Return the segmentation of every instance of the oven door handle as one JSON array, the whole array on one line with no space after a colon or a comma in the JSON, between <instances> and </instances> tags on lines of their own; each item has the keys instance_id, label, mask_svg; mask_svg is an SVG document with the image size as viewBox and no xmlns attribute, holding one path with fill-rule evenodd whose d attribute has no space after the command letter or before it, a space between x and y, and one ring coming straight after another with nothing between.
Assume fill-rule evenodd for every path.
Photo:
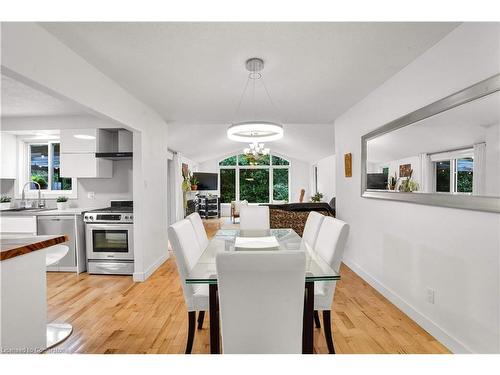
<instances>
[{"instance_id":1,"label":"oven door handle","mask_svg":"<svg viewBox=\"0 0 500 375\"><path fill-rule=\"evenodd\" d=\"M116 224L96 223L92 223L90 224L86 224L88 230L94 230L96 229L99 230L132 230L133 228L133 224Z\"/></svg>"}]
</instances>

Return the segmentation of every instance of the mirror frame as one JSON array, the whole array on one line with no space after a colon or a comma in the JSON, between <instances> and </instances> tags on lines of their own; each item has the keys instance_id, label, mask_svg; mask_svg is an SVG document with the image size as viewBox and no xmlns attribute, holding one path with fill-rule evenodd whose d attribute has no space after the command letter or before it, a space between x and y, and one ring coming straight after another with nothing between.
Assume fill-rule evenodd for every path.
<instances>
[{"instance_id":1,"label":"mirror frame","mask_svg":"<svg viewBox=\"0 0 500 375\"><path fill-rule=\"evenodd\" d=\"M500 91L500 74L497 74L484 80L401 117L386 124L366 134L361 137L361 196L367 198L381 199L427 205L500 213L500 197L479 196L432 193L422 193L398 192L367 190L367 142L382 135L413 124L456 107Z\"/></svg>"}]
</instances>

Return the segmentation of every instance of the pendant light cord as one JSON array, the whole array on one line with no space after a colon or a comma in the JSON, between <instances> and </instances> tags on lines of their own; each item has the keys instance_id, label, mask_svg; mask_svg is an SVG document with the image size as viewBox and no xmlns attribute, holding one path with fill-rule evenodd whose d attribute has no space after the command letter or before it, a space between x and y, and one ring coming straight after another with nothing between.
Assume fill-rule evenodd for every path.
<instances>
[{"instance_id":1,"label":"pendant light cord","mask_svg":"<svg viewBox=\"0 0 500 375\"><path fill-rule=\"evenodd\" d=\"M273 108L277 117L277 120L282 123L283 123L283 119L281 118L280 113L277 106L270 95L266 85L265 82L263 75L261 78L262 82L262 84L266 93Z\"/></svg>"},{"instance_id":2,"label":"pendant light cord","mask_svg":"<svg viewBox=\"0 0 500 375\"><path fill-rule=\"evenodd\" d=\"M243 100L249 84L250 78L250 76L248 76L246 83L239 100L238 105L236 109L234 114L232 123L234 123L235 119L236 119L238 114Z\"/></svg>"}]
</instances>

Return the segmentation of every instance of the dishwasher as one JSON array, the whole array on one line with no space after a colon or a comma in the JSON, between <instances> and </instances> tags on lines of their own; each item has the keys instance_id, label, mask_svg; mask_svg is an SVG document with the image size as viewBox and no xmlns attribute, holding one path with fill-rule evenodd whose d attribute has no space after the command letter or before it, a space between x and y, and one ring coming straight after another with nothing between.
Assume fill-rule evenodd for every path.
<instances>
[{"instance_id":1,"label":"dishwasher","mask_svg":"<svg viewBox=\"0 0 500 375\"><path fill-rule=\"evenodd\" d=\"M69 247L68 253L55 265L47 267L47 271L74 272L80 273L86 271L86 260L84 238L84 224L81 215L41 215L37 217L37 231L38 235L44 235L63 234L69 236L69 241L63 244Z\"/></svg>"}]
</instances>

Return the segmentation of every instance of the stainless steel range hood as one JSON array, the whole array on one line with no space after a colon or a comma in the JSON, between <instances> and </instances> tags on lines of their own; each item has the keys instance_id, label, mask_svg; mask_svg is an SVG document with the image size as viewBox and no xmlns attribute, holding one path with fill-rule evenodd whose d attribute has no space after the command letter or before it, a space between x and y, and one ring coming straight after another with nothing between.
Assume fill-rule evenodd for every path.
<instances>
[{"instance_id":1,"label":"stainless steel range hood","mask_svg":"<svg viewBox=\"0 0 500 375\"><path fill-rule=\"evenodd\" d=\"M133 157L133 153L131 152L100 152L95 154L96 158L103 158L113 160L121 160L132 159Z\"/></svg>"},{"instance_id":2,"label":"stainless steel range hood","mask_svg":"<svg viewBox=\"0 0 500 375\"><path fill-rule=\"evenodd\" d=\"M113 131L107 130L111 136L106 138L108 141L103 144L99 144L99 152L95 153L96 158L101 158L113 160L123 160L132 159L133 157L132 147L133 143L133 136L131 132L123 129L119 129L118 131Z\"/></svg>"}]
</instances>

